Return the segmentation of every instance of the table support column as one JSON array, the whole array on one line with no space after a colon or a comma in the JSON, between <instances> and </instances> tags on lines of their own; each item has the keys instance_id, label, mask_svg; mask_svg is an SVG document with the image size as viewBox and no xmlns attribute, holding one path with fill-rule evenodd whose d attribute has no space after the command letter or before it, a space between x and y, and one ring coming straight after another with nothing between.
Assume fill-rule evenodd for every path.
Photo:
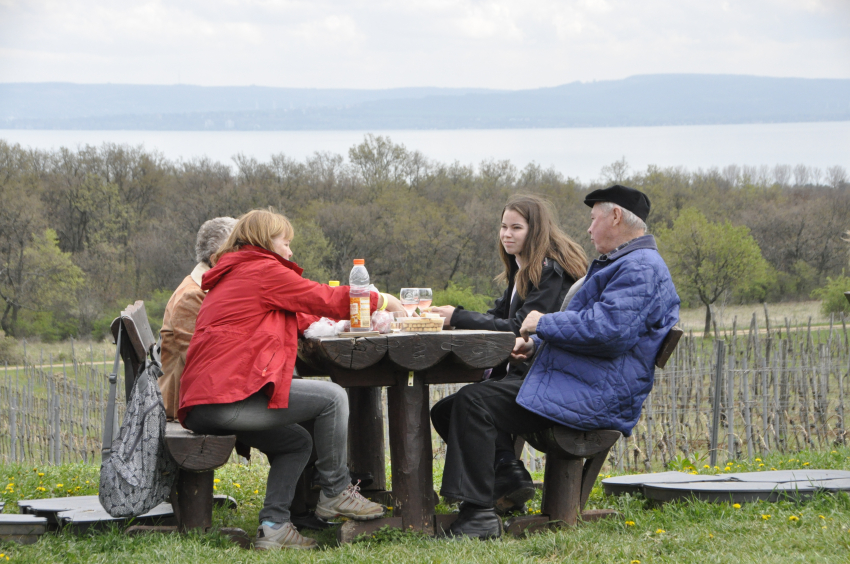
<instances>
[{"instance_id":1,"label":"table support column","mask_svg":"<svg viewBox=\"0 0 850 564\"><path fill-rule=\"evenodd\" d=\"M392 488L395 501L394 515L401 515L404 530L422 531L430 535L434 535L433 464L429 410L429 389L420 373L400 373L397 385L388 388L389 433L392 465Z\"/></svg>"},{"instance_id":2,"label":"table support column","mask_svg":"<svg viewBox=\"0 0 850 564\"><path fill-rule=\"evenodd\" d=\"M349 433L348 442L349 462L351 471L357 473L371 473L375 481L363 490L382 491L386 489L385 453L383 419L383 410L380 387L357 387L348 389L349 403Z\"/></svg>"}]
</instances>

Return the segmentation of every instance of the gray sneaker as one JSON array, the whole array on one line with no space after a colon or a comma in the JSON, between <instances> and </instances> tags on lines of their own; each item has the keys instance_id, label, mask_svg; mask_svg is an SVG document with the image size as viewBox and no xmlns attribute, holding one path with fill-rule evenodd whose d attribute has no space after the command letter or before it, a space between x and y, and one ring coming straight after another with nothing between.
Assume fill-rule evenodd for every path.
<instances>
[{"instance_id":1,"label":"gray sneaker","mask_svg":"<svg viewBox=\"0 0 850 564\"><path fill-rule=\"evenodd\" d=\"M262 524L258 527L257 536L254 541L254 548L257 550L274 550L286 548L293 549L316 549L318 546L317 540L302 536L292 524L291 521L283 524L281 528L277 530Z\"/></svg>"},{"instance_id":2,"label":"gray sneaker","mask_svg":"<svg viewBox=\"0 0 850 564\"><path fill-rule=\"evenodd\" d=\"M359 486L349 485L343 492L332 498L327 498L323 492L320 493L319 500L315 511L316 515L325 519L330 519L338 516L342 516L357 520L370 520L382 517L386 510L382 505L372 502L362 496L359 492Z\"/></svg>"}]
</instances>

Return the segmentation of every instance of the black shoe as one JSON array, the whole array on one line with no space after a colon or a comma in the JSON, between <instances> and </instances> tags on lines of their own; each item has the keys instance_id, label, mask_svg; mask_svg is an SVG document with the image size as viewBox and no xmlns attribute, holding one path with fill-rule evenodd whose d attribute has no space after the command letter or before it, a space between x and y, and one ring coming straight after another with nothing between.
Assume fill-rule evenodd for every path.
<instances>
[{"instance_id":1,"label":"black shoe","mask_svg":"<svg viewBox=\"0 0 850 564\"><path fill-rule=\"evenodd\" d=\"M533 499L535 492L533 481L531 476L524 466L521 460L515 459L500 463L496 468L494 488L495 509L499 512L519 511L525 503Z\"/></svg>"},{"instance_id":2,"label":"black shoe","mask_svg":"<svg viewBox=\"0 0 850 564\"><path fill-rule=\"evenodd\" d=\"M460 512L458 517L451 525L446 533L447 537L460 537L465 536L484 540L498 538L502 537L503 527L502 522L494 508L482 508L478 506L473 506L467 503L461 503Z\"/></svg>"},{"instance_id":3,"label":"black shoe","mask_svg":"<svg viewBox=\"0 0 850 564\"><path fill-rule=\"evenodd\" d=\"M292 523L299 531L306 529L321 531L334 526L334 524L318 516L312 511L308 511L298 515L291 515L290 519Z\"/></svg>"}]
</instances>

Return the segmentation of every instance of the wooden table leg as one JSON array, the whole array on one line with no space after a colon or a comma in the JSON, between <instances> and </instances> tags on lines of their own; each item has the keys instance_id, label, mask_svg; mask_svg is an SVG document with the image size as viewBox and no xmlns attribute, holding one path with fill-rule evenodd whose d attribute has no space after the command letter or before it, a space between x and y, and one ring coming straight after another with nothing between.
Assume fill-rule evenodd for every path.
<instances>
[{"instance_id":1,"label":"wooden table leg","mask_svg":"<svg viewBox=\"0 0 850 564\"><path fill-rule=\"evenodd\" d=\"M386 489L385 453L383 419L383 410L380 387L355 387L348 388L349 402L349 430L348 443L349 463L351 471L355 473L371 473L373 477L373 483L364 489L382 491Z\"/></svg>"},{"instance_id":2,"label":"wooden table leg","mask_svg":"<svg viewBox=\"0 0 850 564\"><path fill-rule=\"evenodd\" d=\"M430 535L434 535L433 463L429 411L429 389L421 375L410 372L399 375L398 384L388 388L389 433L390 441L393 495L395 502L394 515L401 515L404 530L422 531Z\"/></svg>"}]
</instances>

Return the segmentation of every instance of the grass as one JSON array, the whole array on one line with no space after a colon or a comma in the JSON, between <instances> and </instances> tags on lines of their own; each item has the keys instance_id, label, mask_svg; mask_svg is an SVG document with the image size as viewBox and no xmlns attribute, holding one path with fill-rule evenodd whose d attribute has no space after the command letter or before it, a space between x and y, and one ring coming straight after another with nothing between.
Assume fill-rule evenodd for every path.
<instances>
[{"instance_id":1,"label":"grass","mask_svg":"<svg viewBox=\"0 0 850 564\"><path fill-rule=\"evenodd\" d=\"M829 316L821 313L821 301L816 301L786 302L767 305L772 327L784 326L784 318L788 318L793 326L799 323L805 326L811 316L813 326L829 326ZM717 325L719 330L731 330L734 320L737 316L737 326L740 332L748 329L753 313L756 313L758 323L760 328L766 328L764 306L759 303L752 304L722 306L715 303L715 315L717 315ZM685 331L692 330L696 333L703 331L705 320L705 307L700 307L680 310L680 325ZM840 328L840 317L836 316L835 321Z\"/></svg>"},{"instance_id":2,"label":"grass","mask_svg":"<svg viewBox=\"0 0 850 564\"><path fill-rule=\"evenodd\" d=\"M328 563L381 562L385 564L414 562L456 564L464 562L642 562L842 562L850 560L850 495L820 495L806 502L754 503L736 507L727 503L713 504L694 501L655 505L637 496L605 497L598 482L587 505L592 508L615 508L622 517L591 523L584 523L573 529L537 534L525 539L508 538L498 541L440 541L386 529L348 545L337 547L333 531L317 535L322 549L311 553L297 552L257 553L236 548L218 534L124 536L120 527L80 534L67 531L44 535L35 545L25 546L0 542L0 559L15 562L65 562L91 564L103 562L317 562ZM79 464L40 468L0 465L0 477L7 481L1 497L7 502L6 513L16 512L19 499L96 493L97 466ZM238 526L253 534L262 500L267 467L264 463L247 466L231 464L216 472L216 492L232 495L240 505L236 512L218 508L214 515L214 526ZM838 448L832 451L763 456L761 460L735 461L716 468L706 468L702 460L677 460L678 467L692 472L717 473L792 468L850 469L850 448ZM531 511L539 511L540 495L531 505Z\"/></svg>"}]
</instances>

